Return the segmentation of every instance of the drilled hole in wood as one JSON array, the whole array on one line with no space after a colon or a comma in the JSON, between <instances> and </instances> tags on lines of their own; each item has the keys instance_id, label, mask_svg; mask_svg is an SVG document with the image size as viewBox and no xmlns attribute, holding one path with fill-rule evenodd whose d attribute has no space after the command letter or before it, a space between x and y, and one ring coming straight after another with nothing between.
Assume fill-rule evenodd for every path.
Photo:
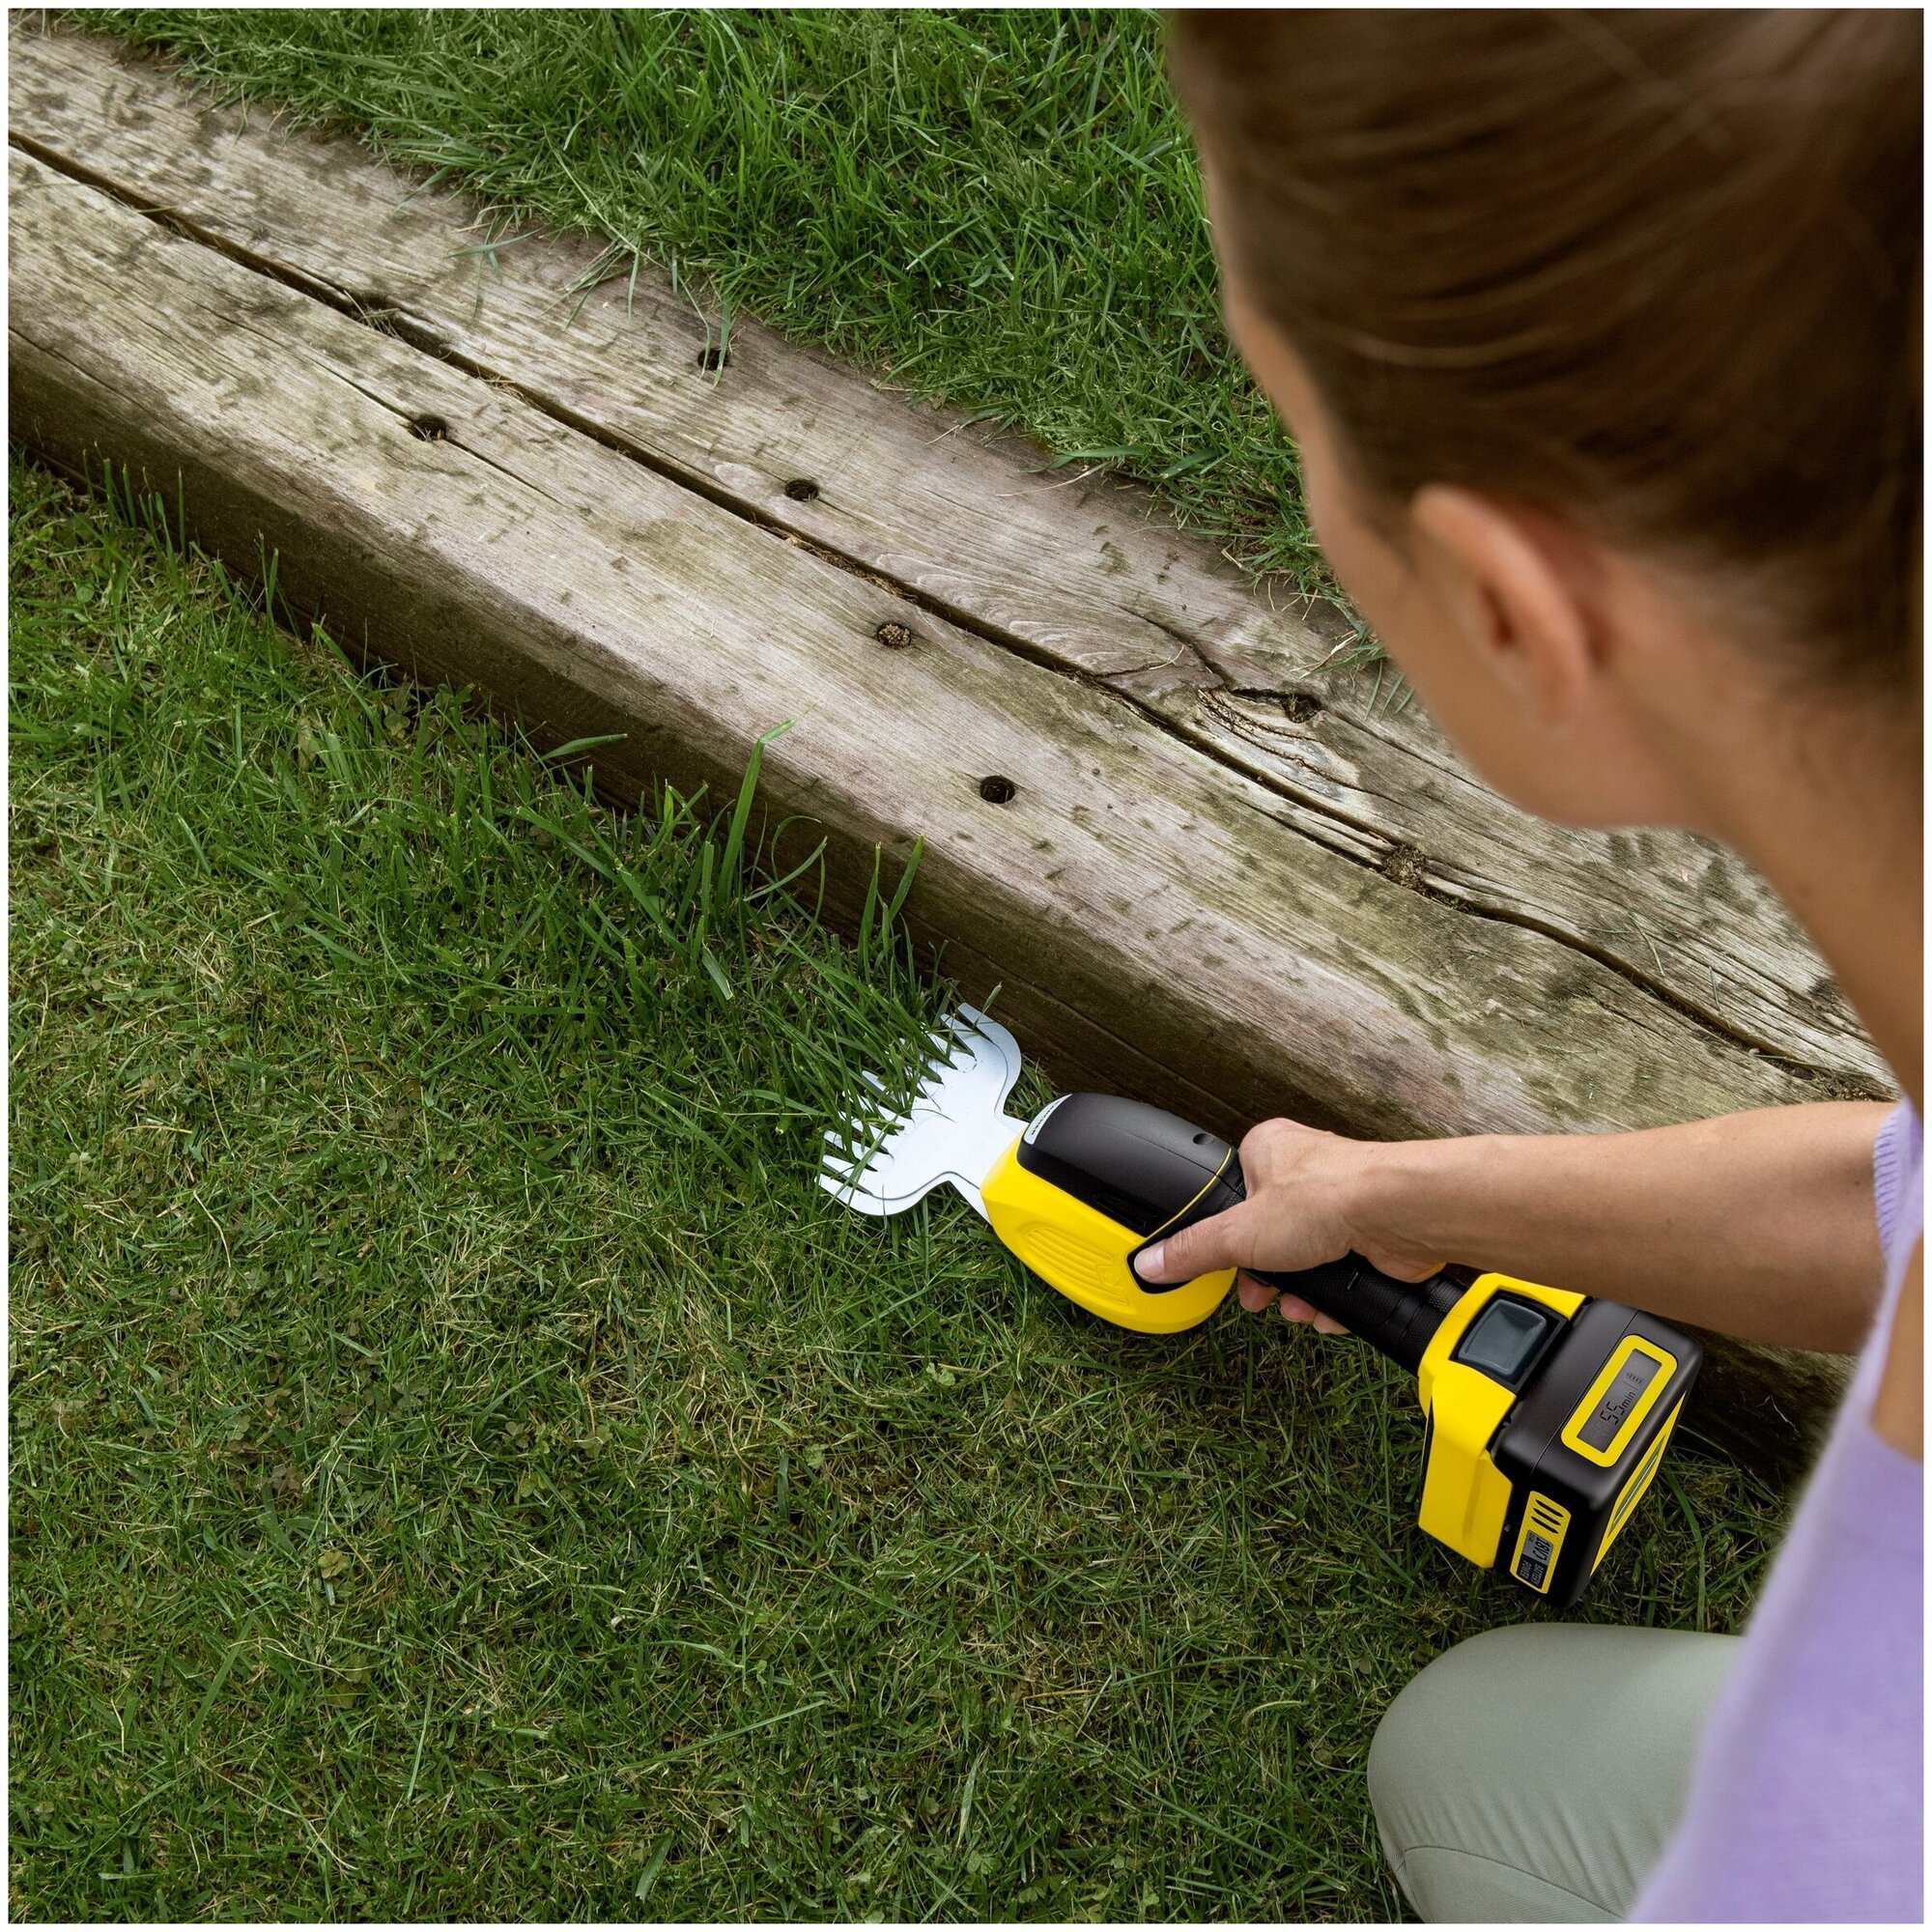
<instances>
[{"instance_id":1,"label":"drilled hole in wood","mask_svg":"<svg viewBox=\"0 0 1932 1932\"><path fill-rule=\"evenodd\" d=\"M1017 787L1010 779L1000 775L992 775L981 779L979 787L980 796L987 802L997 805L1007 804L1016 796Z\"/></svg>"},{"instance_id":2,"label":"drilled hole in wood","mask_svg":"<svg viewBox=\"0 0 1932 1932\"><path fill-rule=\"evenodd\" d=\"M783 493L788 499L801 502L808 502L818 498L821 493L818 485L810 479L798 478L786 482L783 487Z\"/></svg>"},{"instance_id":3,"label":"drilled hole in wood","mask_svg":"<svg viewBox=\"0 0 1932 1932\"><path fill-rule=\"evenodd\" d=\"M1381 869L1392 882L1411 890L1420 889L1424 881L1427 865L1427 856L1418 846L1406 842L1399 842L1392 847L1382 862Z\"/></svg>"},{"instance_id":4,"label":"drilled hole in wood","mask_svg":"<svg viewBox=\"0 0 1932 1932\"><path fill-rule=\"evenodd\" d=\"M915 634L907 625L890 620L880 624L874 634L878 643L889 649L902 649L910 647L915 640Z\"/></svg>"},{"instance_id":5,"label":"drilled hole in wood","mask_svg":"<svg viewBox=\"0 0 1932 1932\"><path fill-rule=\"evenodd\" d=\"M449 434L449 426L445 419L434 414L422 414L411 418L408 424L410 434L417 440L428 441L446 440Z\"/></svg>"},{"instance_id":6,"label":"drilled hole in wood","mask_svg":"<svg viewBox=\"0 0 1932 1932\"><path fill-rule=\"evenodd\" d=\"M697 365L702 372L713 373L728 366L729 358L727 351L721 346L708 345L698 353Z\"/></svg>"}]
</instances>

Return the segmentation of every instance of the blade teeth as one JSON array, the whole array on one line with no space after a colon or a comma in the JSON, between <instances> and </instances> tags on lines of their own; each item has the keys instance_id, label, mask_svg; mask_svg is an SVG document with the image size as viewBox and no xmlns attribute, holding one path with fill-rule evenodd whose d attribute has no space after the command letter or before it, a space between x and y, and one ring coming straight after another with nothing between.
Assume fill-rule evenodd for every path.
<instances>
[{"instance_id":1,"label":"blade teeth","mask_svg":"<svg viewBox=\"0 0 1932 1932\"><path fill-rule=\"evenodd\" d=\"M890 1143L911 1123L905 1116L880 1112L867 1117L849 1117L824 1132L823 1139L826 1144L844 1151L859 1150L868 1156L880 1148Z\"/></svg>"},{"instance_id":2,"label":"blade teeth","mask_svg":"<svg viewBox=\"0 0 1932 1932\"><path fill-rule=\"evenodd\" d=\"M863 1142L867 1144L897 1131L908 1123L904 1115L880 1109L855 1110L824 1134L825 1140L843 1143Z\"/></svg>"},{"instance_id":3,"label":"blade teeth","mask_svg":"<svg viewBox=\"0 0 1932 1932\"><path fill-rule=\"evenodd\" d=\"M819 1185L845 1204L870 1213L895 1213L927 1192L937 1180L916 1187L907 1170L923 1171L925 1160L950 1152L949 1130L965 1131L964 1116L973 1114L979 1074L1004 1065L1009 1059L994 1026L977 1009L963 1003L936 1018L929 1033L916 1038L916 1060L891 1083L874 1069L860 1072L848 1096L846 1113L825 1133ZM966 1183L953 1175L954 1183L966 1192Z\"/></svg>"},{"instance_id":4,"label":"blade teeth","mask_svg":"<svg viewBox=\"0 0 1932 1932\"><path fill-rule=\"evenodd\" d=\"M889 1211L888 1205L881 1197L864 1190L852 1188L821 1176L819 1179L821 1187L834 1196L841 1205L865 1213L878 1215Z\"/></svg>"},{"instance_id":5,"label":"blade teeth","mask_svg":"<svg viewBox=\"0 0 1932 1932\"><path fill-rule=\"evenodd\" d=\"M820 1162L820 1176L827 1185L838 1189L867 1193L875 1192L876 1178L869 1162L844 1163L829 1158Z\"/></svg>"},{"instance_id":6,"label":"blade teeth","mask_svg":"<svg viewBox=\"0 0 1932 1932\"><path fill-rule=\"evenodd\" d=\"M870 1191L875 1179L869 1163L864 1161L842 1162L828 1158L820 1163L821 1177L834 1177L839 1186L861 1191Z\"/></svg>"},{"instance_id":7,"label":"blade teeth","mask_svg":"<svg viewBox=\"0 0 1932 1932\"><path fill-rule=\"evenodd\" d=\"M827 1171L840 1172L853 1177L864 1176L878 1160L883 1150L868 1143L826 1151L821 1157L820 1166Z\"/></svg>"}]
</instances>

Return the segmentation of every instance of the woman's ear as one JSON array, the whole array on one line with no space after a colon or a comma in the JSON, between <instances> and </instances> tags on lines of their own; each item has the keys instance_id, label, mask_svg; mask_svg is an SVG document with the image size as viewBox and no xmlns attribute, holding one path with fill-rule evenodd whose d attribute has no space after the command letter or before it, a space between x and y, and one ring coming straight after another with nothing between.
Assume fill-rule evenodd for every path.
<instances>
[{"instance_id":1,"label":"woman's ear","mask_svg":"<svg viewBox=\"0 0 1932 1932\"><path fill-rule=\"evenodd\" d=\"M1604 639L1591 597L1585 546L1543 526L1543 520L1474 492L1450 485L1428 485L1416 494L1409 506L1413 561L1466 647L1517 702L1528 722L1547 733L1565 735L1581 724L1599 688Z\"/></svg>"}]
</instances>

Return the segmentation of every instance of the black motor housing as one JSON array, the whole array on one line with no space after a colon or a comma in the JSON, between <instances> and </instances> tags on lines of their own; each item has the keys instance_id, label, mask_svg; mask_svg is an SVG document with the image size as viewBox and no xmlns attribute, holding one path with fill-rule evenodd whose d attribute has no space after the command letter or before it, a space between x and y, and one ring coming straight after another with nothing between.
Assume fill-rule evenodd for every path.
<instances>
[{"instance_id":1,"label":"black motor housing","mask_svg":"<svg viewBox=\"0 0 1932 1932\"><path fill-rule=\"evenodd\" d=\"M1118 1096L1075 1093L1051 1106L1028 1128L1016 1152L1019 1164L1151 1241L1227 1210L1246 1199L1245 1179L1236 1151L1221 1138L1163 1110ZM1413 1373L1443 1317L1460 1299L1465 1283L1446 1272L1410 1284L1389 1276L1357 1255L1305 1270L1274 1273L1252 1271L1256 1279L1305 1300ZM1181 1284L1141 1281L1145 1293L1158 1294Z\"/></svg>"}]
</instances>

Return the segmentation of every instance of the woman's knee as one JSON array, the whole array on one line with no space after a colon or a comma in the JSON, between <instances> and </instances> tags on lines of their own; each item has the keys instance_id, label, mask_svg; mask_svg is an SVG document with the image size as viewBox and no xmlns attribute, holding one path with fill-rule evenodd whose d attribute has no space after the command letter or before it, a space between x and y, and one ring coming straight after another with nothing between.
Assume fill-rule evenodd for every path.
<instances>
[{"instance_id":1,"label":"woman's knee","mask_svg":"<svg viewBox=\"0 0 1932 1932\"><path fill-rule=\"evenodd\" d=\"M1539 1624L1489 1632L1459 1644L1426 1667L1394 1700L1375 1734L1367 1777L1383 1845L1406 1891L1425 1917L1598 1918L1620 1916L1672 1825L1704 1714L1733 1653L1735 1639L1594 1626ZM1592 1750L1588 1739L1618 1737L1615 1752Z\"/></svg>"},{"instance_id":2,"label":"woman's knee","mask_svg":"<svg viewBox=\"0 0 1932 1932\"><path fill-rule=\"evenodd\" d=\"M1472 1722L1485 1729L1484 1719L1499 1716L1498 1707L1523 1680L1521 1637L1531 1633L1520 1627L1489 1631L1463 1640L1426 1665L1394 1698L1375 1733L1368 1763L1369 1785L1379 1814L1384 1799L1398 1806L1411 1794L1439 1788L1443 1776L1452 1770L1467 1775L1470 1757L1464 1735Z\"/></svg>"}]
</instances>

